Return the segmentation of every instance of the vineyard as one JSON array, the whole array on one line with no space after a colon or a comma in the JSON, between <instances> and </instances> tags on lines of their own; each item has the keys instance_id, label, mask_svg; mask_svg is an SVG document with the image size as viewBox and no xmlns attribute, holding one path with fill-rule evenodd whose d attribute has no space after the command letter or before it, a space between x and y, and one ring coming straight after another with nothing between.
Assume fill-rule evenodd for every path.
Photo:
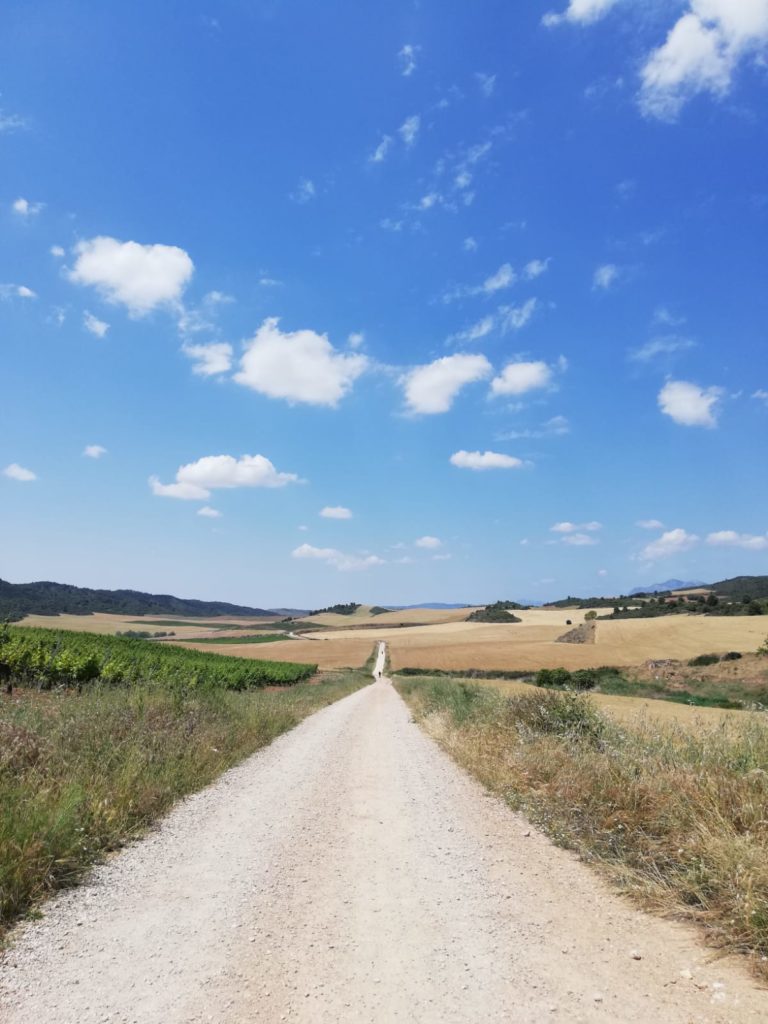
<instances>
[{"instance_id":1,"label":"vineyard","mask_svg":"<svg viewBox=\"0 0 768 1024\"><path fill-rule=\"evenodd\" d=\"M112 686L150 685L173 690L220 689L239 691L271 685L291 685L307 680L317 672L317 665L245 659L197 651L130 637L118 637L68 631L5 626L0 629L0 685L47 689L91 686L97 684Z\"/></svg>"}]
</instances>

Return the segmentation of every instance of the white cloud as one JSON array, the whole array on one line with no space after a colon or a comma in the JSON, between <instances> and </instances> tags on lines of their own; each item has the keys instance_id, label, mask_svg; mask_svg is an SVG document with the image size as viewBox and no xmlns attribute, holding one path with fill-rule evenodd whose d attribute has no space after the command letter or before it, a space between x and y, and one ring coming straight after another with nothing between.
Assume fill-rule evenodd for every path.
<instances>
[{"instance_id":1,"label":"white cloud","mask_svg":"<svg viewBox=\"0 0 768 1024\"><path fill-rule=\"evenodd\" d=\"M425 535L415 541L415 545L420 548L430 550L438 549L442 546L442 542L439 538L429 535Z\"/></svg>"},{"instance_id":2,"label":"white cloud","mask_svg":"<svg viewBox=\"0 0 768 1024\"><path fill-rule=\"evenodd\" d=\"M550 529L551 532L562 534L573 534L579 532L595 532L602 529L602 524L597 521L592 521L578 524L567 521L563 521L554 524Z\"/></svg>"},{"instance_id":3,"label":"white cloud","mask_svg":"<svg viewBox=\"0 0 768 1024\"><path fill-rule=\"evenodd\" d=\"M487 98L491 96L494 92L497 76L481 72L475 73L475 78L482 94Z\"/></svg>"},{"instance_id":4,"label":"white cloud","mask_svg":"<svg viewBox=\"0 0 768 1024\"><path fill-rule=\"evenodd\" d=\"M338 520L348 520L353 518L353 515L350 509L342 506L327 506L322 508L319 514L321 517Z\"/></svg>"},{"instance_id":5,"label":"white cloud","mask_svg":"<svg viewBox=\"0 0 768 1024\"><path fill-rule=\"evenodd\" d=\"M23 129L27 127L27 120L19 115L11 114L7 114L0 108L0 133L11 133L17 130Z\"/></svg>"},{"instance_id":6,"label":"white cloud","mask_svg":"<svg viewBox=\"0 0 768 1024\"><path fill-rule=\"evenodd\" d=\"M451 455L450 461L455 467L479 471L497 469L517 469L524 465L523 461L518 458L504 454L491 451L486 452L461 450Z\"/></svg>"},{"instance_id":7,"label":"white cloud","mask_svg":"<svg viewBox=\"0 0 768 1024\"><path fill-rule=\"evenodd\" d=\"M43 204L39 202L31 202L25 198L19 197L12 204L12 210L21 217L33 216L39 213L43 208Z\"/></svg>"},{"instance_id":8,"label":"white cloud","mask_svg":"<svg viewBox=\"0 0 768 1024\"><path fill-rule=\"evenodd\" d=\"M15 291L17 296L22 298L33 299L37 298L37 294L33 290L28 287L24 285L17 286Z\"/></svg>"},{"instance_id":9,"label":"white cloud","mask_svg":"<svg viewBox=\"0 0 768 1024\"><path fill-rule=\"evenodd\" d=\"M648 544L641 552L640 558L647 561L653 561L688 551L698 543L699 537L694 534L690 534L682 528L677 528L665 532L657 539Z\"/></svg>"},{"instance_id":10,"label":"white cloud","mask_svg":"<svg viewBox=\"0 0 768 1024\"><path fill-rule=\"evenodd\" d=\"M664 528L664 524L660 521L656 519L646 519L637 521L635 525L642 529L655 530Z\"/></svg>"},{"instance_id":11,"label":"white cloud","mask_svg":"<svg viewBox=\"0 0 768 1024\"><path fill-rule=\"evenodd\" d=\"M417 64L417 55L421 48L412 44L405 44L401 49L397 55L400 62L402 76L409 77L416 70Z\"/></svg>"},{"instance_id":12,"label":"white cloud","mask_svg":"<svg viewBox=\"0 0 768 1024\"><path fill-rule=\"evenodd\" d=\"M570 433L570 424L566 417L557 415L544 422L540 428L505 432L497 435L496 440L539 439L556 436L563 436Z\"/></svg>"},{"instance_id":13,"label":"white cloud","mask_svg":"<svg viewBox=\"0 0 768 1024\"><path fill-rule=\"evenodd\" d=\"M768 404L768 390L763 389L759 389L750 396L753 398L764 402Z\"/></svg>"},{"instance_id":14,"label":"white cloud","mask_svg":"<svg viewBox=\"0 0 768 1024\"><path fill-rule=\"evenodd\" d=\"M209 498L211 490L250 487L278 488L299 481L297 474L278 472L270 460L262 455L244 455L237 459L229 455L208 456L180 467L176 474L175 482L163 485L155 476L149 478L150 485L154 495L190 500L204 500Z\"/></svg>"},{"instance_id":15,"label":"white cloud","mask_svg":"<svg viewBox=\"0 0 768 1024\"><path fill-rule=\"evenodd\" d=\"M641 73L640 107L645 114L666 120L674 120L685 103L696 94L707 92L717 97L725 96L731 87L734 73L742 60L751 57L763 63L768 45L768 3L764 0L690 0L688 8L671 28L664 43L651 53Z\"/></svg>"},{"instance_id":16,"label":"white cloud","mask_svg":"<svg viewBox=\"0 0 768 1024\"><path fill-rule=\"evenodd\" d=\"M599 543L597 539L585 533L574 533L566 535L561 538L562 543L573 546L593 546Z\"/></svg>"},{"instance_id":17,"label":"white cloud","mask_svg":"<svg viewBox=\"0 0 768 1024\"><path fill-rule=\"evenodd\" d=\"M385 564L383 559L375 555L351 555L332 548L318 548L305 543L292 551L292 557L298 559L306 559L322 561L340 571L350 571L363 570L375 566Z\"/></svg>"},{"instance_id":18,"label":"white cloud","mask_svg":"<svg viewBox=\"0 0 768 1024\"><path fill-rule=\"evenodd\" d=\"M509 287L516 281L516 275L512 267L508 262L501 265L497 271L485 280L479 290L484 293L489 295Z\"/></svg>"},{"instance_id":19,"label":"white cloud","mask_svg":"<svg viewBox=\"0 0 768 1024\"><path fill-rule=\"evenodd\" d=\"M193 373L202 376L212 376L228 372L232 365L232 346L227 343L211 343L194 345L186 344L182 347L182 351L194 362Z\"/></svg>"},{"instance_id":20,"label":"white cloud","mask_svg":"<svg viewBox=\"0 0 768 1024\"><path fill-rule=\"evenodd\" d=\"M668 355L695 347L695 341L674 335L653 338L640 348L630 352L629 359L640 362L648 362L660 355Z\"/></svg>"},{"instance_id":21,"label":"white cloud","mask_svg":"<svg viewBox=\"0 0 768 1024\"><path fill-rule=\"evenodd\" d=\"M85 310L83 317L83 324L86 330L100 338L104 338L110 327L109 323L101 320L91 313Z\"/></svg>"},{"instance_id":22,"label":"white cloud","mask_svg":"<svg viewBox=\"0 0 768 1024\"><path fill-rule=\"evenodd\" d=\"M718 407L724 390L719 387L711 387L704 389L694 383L683 381L667 381L658 394L658 405L662 412L672 418L676 423L687 426L698 426L712 428L717 426Z\"/></svg>"},{"instance_id":23,"label":"white cloud","mask_svg":"<svg viewBox=\"0 0 768 1024\"><path fill-rule=\"evenodd\" d=\"M290 194L290 198L296 202L301 204L305 204L315 198L316 194L316 187L313 181L307 178L302 178L299 182L295 191Z\"/></svg>"},{"instance_id":24,"label":"white cloud","mask_svg":"<svg viewBox=\"0 0 768 1024\"><path fill-rule=\"evenodd\" d=\"M100 445L87 445L83 451L82 455L94 459L98 459L107 454L107 449Z\"/></svg>"},{"instance_id":25,"label":"white cloud","mask_svg":"<svg viewBox=\"0 0 768 1024\"><path fill-rule=\"evenodd\" d=\"M486 379L492 374L492 367L484 355L458 354L444 357L426 365L415 367L401 378L407 408L411 413L436 414L448 411L459 392L465 385Z\"/></svg>"},{"instance_id":26,"label":"white cloud","mask_svg":"<svg viewBox=\"0 0 768 1024\"><path fill-rule=\"evenodd\" d=\"M542 361L519 362L509 362L498 376L494 378L491 384L491 395L496 396L521 395L533 390L545 388L551 385L554 374L553 367Z\"/></svg>"},{"instance_id":27,"label":"white cloud","mask_svg":"<svg viewBox=\"0 0 768 1024\"><path fill-rule=\"evenodd\" d=\"M545 26L552 27L564 21L575 23L586 24L596 21L602 17L620 1L618 0L570 0L568 8L561 14L551 12L544 15L542 21Z\"/></svg>"},{"instance_id":28,"label":"white cloud","mask_svg":"<svg viewBox=\"0 0 768 1024\"><path fill-rule=\"evenodd\" d=\"M528 262L525 267L523 272L526 278L530 280L536 279L547 271L551 261L551 257L544 259L535 259Z\"/></svg>"},{"instance_id":29,"label":"white cloud","mask_svg":"<svg viewBox=\"0 0 768 1024\"><path fill-rule=\"evenodd\" d=\"M348 336L348 346L353 349L358 349L365 343L365 336L364 332L359 331L357 332L351 332Z\"/></svg>"},{"instance_id":30,"label":"white cloud","mask_svg":"<svg viewBox=\"0 0 768 1024\"><path fill-rule=\"evenodd\" d=\"M471 252L476 251L478 247L478 244L476 240L473 236L467 236L463 241L462 246L464 251Z\"/></svg>"},{"instance_id":31,"label":"white cloud","mask_svg":"<svg viewBox=\"0 0 768 1024\"><path fill-rule=\"evenodd\" d=\"M196 514L202 517L216 519L221 518L222 514L221 512L209 506L204 506L197 510Z\"/></svg>"},{"instance_id":32,"label":"white cloud","mask_svg":"<svg viewBox=\"0 0 768 1024\"><path fill-rule=\"evenodd\" d=\"M271 277L267 276L263 276L258 279L258 284L262 287L272 288L275 287L281 287L283 283L281 280Z\"/></svg>"},{"instance_id":33,"label":"white cloud","mask_svg":"<svg viewBox=\"0 0 768 1024\"><path fill-rule=\"evenodd\" d=\"M736 547L755 551L768 549L768 535L757 535L743 534L728 530L709 533L706 539L707 545L718 546Z\"/></svg>"},{"instance_id":34,"label":"white cloud","mask_svg":"<svg viewBox=\"0 0 768 1024\"><path fill-rule=\"evenodd\" d=\"M384 161L393 141L391 136L385 134L376 148L370 156L368 161L375 163L379 163Z\"/></svg>"},{"instance_id":35,"label":"white cloud","mask_svg":"<svg viewBox=\"0 0 768 1024\"><path fill-rule=\"evenodd\" d=\"M233 377L237 382L271 398L281 398L291 403L297 402L334 407L351 389L354 383L368 366L368 359L362 354L341 353L334 349L326 335L307 329L290 332L281 332L278 318L267 318L246 345L238 373Z\"/></svg>"},{"instance_id":36,"label":"white cloud","mask_svg":"<svg viewBox=\"0 0 768 1024\"><path fill-rule=\"evenodd\" d=\"M593 288L596 289L608 290L616 280L619 275L619 268L614 264L605 264L596 268L593 277Z\"/></svg>"},{"instance_id":37,"label":"white cloud","mask_svg":"<svg viewBox=\"0 0 768 1024\"><path fill-rule=\"evenodd\" d=\"M436 554L432 556L432 561L447 561L452 559L452 555L448 553L444 553L440 554Z\"/></svg>"},{"instance_id":38,"label":"white cloud","mask_svg":"<svg viewBox=\"0 0 768 1024\"><path fill-rule=\"evenodd\" d=\"M454 186L458 189L464 189L468 188L472 181L472 175L465 167L457 173L454 179Z\"/></svg>"},{"instance_id":39,"label":"white cloud","mask_svg":"<svg viewBox=\"0 0 768 1024\"><path fill-rule=\"evenodd\" d=\"M513 330L520 330L530 321L538 305L538 300L532 297L519 306L503 306L499 308L500 325L503 333Z\"/></svg>"},{"instance_id":40,"label":"white cloud","mask_svg":"<svg viewBox=\"0 0 768 1024\"><path fill-rule=\"evenodd\" d=\"M425 194L419 201L417 205L418 209L423 210L427 210L432 208L440 202L442 198L440 194L432 191L431 193Z\"/></svg>"},{"instance_id":41,"label":"white cloud","mask_svg":"<svg viewBox=\"0 0 768 1024\"><path fill-rule=\"evenodd\" d=\"M73 269L68 272L69 279L75 283L94 287L111 303L125 305L131 316L140 317L163 305L177 306L194 269L193 261L183 249L163 244L145 245L133 241L121 242L113 238L102 236L77 243L74 249L77 258Z\"/></svg>"},{"instance_id":42,"label":"white cloud","mask_svg":"<svg viewBox=\"0 0 768 1024\"><path fill-rule=\"evenodd\" d=\"M407 118L400 127L398 131L405 144L409 146L415 142L421 126L421 119L419 114Z\"/></svg>"},{"instance_id":43,"label":"white cloud","mask_svg":"<svg viewBox=\"0 0 768 1024\"><path fill-rule=\"evenodd\" d=\"M8 300L14 297L20 298L31 299L37 298L37 294L31 289L24 285L20 285L5 283L7 284L0 284L0 299L4 300Z\"/></svg>"},{"instance_id":44,"label":"white cloud","mask_svg":"<svg viewBox=\"0 0 768 1024\"><path fill-rule=\"evenodd\" d=\"M597 575L601 577L604 577L608 575L608 570L604 569L600 569L597 571Z\"/></svg>"},{"instance_id":45,"label":"white cloud","mask_svg":"<svg viewBox=\"0 0 768 1024\"><path fill-rule=\"evenodd\" d=\"M449 342L456 341L466 341L471 342L476 341L488 335L495 329L496 319L494 315L489 314L464 330L452 335L447 339Z\"/></svg>"},{"instance_id":46,"label":"white cloud","mask_svg":"<svg viewBox=\"0 0 768 1024\"><path fill-rule=\"evenodd\" d=\"M62 246L56 245L52 245L49 250L50 254L56 258L62 258L66 255L65 250Z\"/></svg>"},{"instance_id":47,"label":"white cloud","mask_svg":"<svg viewBox=\"0 0 768 1024\"><path fill-rule=\"evenodd\" d=\"M3 474L7 477L14 480L22 482L29 482L37 480L37 475L31 470L16 463L12 463L3 470Z\"/></svg>"}]
</instances>

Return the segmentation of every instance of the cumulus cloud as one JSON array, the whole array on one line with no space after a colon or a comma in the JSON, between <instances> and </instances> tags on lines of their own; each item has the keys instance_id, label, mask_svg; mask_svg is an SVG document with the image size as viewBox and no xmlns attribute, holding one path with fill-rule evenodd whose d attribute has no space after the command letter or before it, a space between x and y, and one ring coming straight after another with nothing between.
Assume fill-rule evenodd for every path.
<instances>
[{"instance_id":1,"label":"cumulus cloud","mask_svg":"<svg viewBox=\"0 0 768 1024\"><path fill-rule=\"evenodd\" d=\"M87 331L100 338L104 338L110 327L109 323L105 322L86 310L83 316L83 325Z\"/></svg>"},{"instance_id":2,"label":"cumulus cloud","mask_svg":"<svg viewBox=\"0 0 768 1024\"><path fill-rule=\"evenodd\" d=\"M486 452L459 450L450 457L451 464L459 468L481 471L495 469L516 469L525 465L521 459L504 454L491 451Z\"/></svg>"},{"instance_id":3,"label":"cumulus cloud","mask_svg":"<svg viewBox=\"0 0 768 1024\"><path fill-rule=\"evenodd\" d=\"M237 459L229 455L208 456L178 468L174 483L162 484L156 476L150 477L149 483L153 493L158 496L178 498L184 500L204 500L209 498L212 490L245 487L279 488L291 483L299 482L299 477L292 473L278 472L271 461L262 455L244 455Z\"/></svg>"},{"instance_id":4,"label":"cumulus cloud","mask_svg":"<svg viewBox=\"0 0 768 1024\"><path fill-rule=\"evenodd\" d=\"M711 532L706 538L706 544L715 546L735 547L755 551L768 549L768 534L762 535L752 535L729 530Z\"/></svg>"},{"instance_id":5,"label":"cumulus cloud","mask_svg":"<svg viewBox=\"0 0 768 1024\"><path fill-rule=\"evenodd\" d=\"M95 459L99 459L107 454L107 450L104 446L93 444L95 445L87 445L82 452L83 456Z\"/></svg>"},{"instance_id":6,"label":"cumulus cloud","mask_svg":"<svg viewBox=\"0 0 768 1024\"><path fill-rule=\"evenodd\" d=\"M221 518L222 514L221 512L209 506L204 506L197 510L197 515L206 518L210 518L214 519Z\"/></svg>"},{"instance_id":7,"label":"cumulus cloud","mask_svg":"<svg viewBox=\"0 0 768 1024\"><path fill-rule=\"evenodd\" d=\"M363 555L348 554L332 548L320 548L304 543L292 551L292 557L298 559L307 559L321 561L341 571L355 571L385 564L384 560L373 554Z\"/></svg>"},{"instance_id":8,"label":"cumulus cloud","mask_svg":"<svg viewBox=\"0 0 768 1024\"><path fill-rule=\"evenodd\" d=\"M645 519L637 521L635 525L643 529L653 530L658 529L663 529L664 525L662 522L656 519Z\"/></svg>"},{"instance_id":9,"label":"cumulus cloud","mask_svg":"<svg viewBox=\"0 0 768 1024\"><path fill-rule=\"evenodd\" d=\"M31 202L25 198L19 197L12 204L12 208L13 212L22 217L27 217L37 215L43 208L43 204L39 202Z\"/></svg>"},{"instance_id":10,"label":"cumulus cloud","mask_svg":"<svg viewBox=\"0 0 768 1024\"><path fill-rule=\"evenodd\" d=\"M239 383L269 397L283 399L291 403L302 403L334 407L351 389L354 383L369 365L365 355L339 352L330 344L327 335L306 329L286 333L279 330L279 318L267 318L246 345L239 369L234 378Z\"/></svg>"},{"instance_id":11,"label":"cumulus cloud","mask_svg":"<svg viewBox=\"0 0 768 1024\"><path fill-rule=\"evenodd\" d=\"M52 245L49 250L50 254L56 258L63 258L66 254L65 250L62 246L56 245Z\"/></svg>"},{"instance_id":12,"label":"cumulus cloud","mask_svg":"<svg viewBox=\"0 0 768 1024\"><path fill-rule=\"evenodd\" d=\"M567 535L582 532L595 532L602 529L602 524L597 521L592 521L584 523L573 523L569 521L562 521L554 524L550 529L551 532Z\"/></svg>"},{"instance_id":13,"label":"cumulus cloud","mask_svg":"<svg viewBox=\"0 0 768 1024\"><path fill-rule=\"evenodd\" d=\"M716 427L720 401L723 394L723 388L713 386L705 389L691 382L670 380L666 383L659 392L657 400L660 410L680 425L712 428Z\"/></svg>"},{"instance_id":14,"label":"cumulus cloud","mask_svg":"<svg viewBox=\"0 0 768 1024\"><path fill-rule=\"evenodd\" d=\"M100 236L77 244L74 249L76 257L74 266L67 274L73 283L94 287L108 302L124 305L132 317L141 317L161 306L177 306L194 270L193 262L187 253L179 247L160 244L144 245L133 241L123 242L110 237Z\"/></svg>"},{"instance_id":15,"label":"cumulus cloud","mask_svg":"<svg viewBox=\"0 0 768 1024\"><path fill-rule=\"evenodd\" d=\"M630 351L629 358L634 361L641 362L648 362L661 355L669 355L695 347L695 343L693 340L675 335L668 335L654 338L638 349Z\"/></svg>"},{"instance_id":16,"label":"cumulus cloud","mask_svg":"<svg viewBox=\"0 0 768 1024\"><path fill-rule=\"evenodd\" d=\"M31 482L37 480L37 475L31 470L16 463L10 463L3 471L4 475L9 478L21 482Z\"/></svg>"},{"instance_id":17,"label":"cumulus cloud","mask_svg":"<svg viewBox=\"0 0 768 1024\"><path fill-rule=\"evenodd\" d=\"M547 271L552 258L545 259L535 259L528 262L524 268L523 272L525 277L530 280L536 279Z\"/></svg>"},{"instance_id":18,"label":"cumulus cloud","mask_svg":"<svg viewBox=\"0 0 768 1024\"><path fill-rule=\"evenodd\" d=\"M442 546L442 542L439 538L429 535L425 535L415 541L415 545L420 548L430 550L438 549Z\"/></svg>"},{"instance_id":19,"label":"cumulus cloud","mask_svg":"<svg viewBox=\"0 0 768 1024\"><path fill-rule=\"evenodd\" d=\"M415 367L401 378L406 406L409 412L421 414L434 414L448 412L460 390L468 384L486 379L492 374L492 367L484 355L457 354L439 359L429 364Z\"/></svg>"},{"instance_id":20,"label":"cumulus cloud","mask_svg":"<svg viewBox=\"0 0 768 1024\"><path fill-rule=\"evenodd\" d=\"M361 331L349 333L347 340L349 347L353 349L358 349L363 346L365 339L365 334Z\"/></svg>"},{"instance_id":21,"label":"cumulus cloud","mask_svg":"<svg viewBox=\"0 0 768 1024\"><path fill-rule=\"evenodd\" d=\"M500 396L521 395L530 391L549 387L553 381L556 368L564 368L565 364L562 360L558 367L554 367L542 361L514 361L507 364L498 376L494 378L491 384L491 394L496 397Z\"/></svg>"},{"instance_id":22,"label":"cumulus cloud","mask_svg":"<svg viewBox=\"0 0 768 1024\"><path fill-rule=\"evenodd\" d=\"M411 44L404 44L398 54L398 59L400 63L401 73L404 77L410 77L416 69L417 65L417 56L421 47Z\"/></svg>"},{"instance_id":23,"label":"cumulus cloud","mask_svg":"<svg viewBox=\"0 0 768 1024\"><path fill-rule=\"evenodd\" d=\"M348 520L354 517L350 509L342 506L327 506L322 508L319 514L321 517L338 520Z\"/></svg>"},{"instance_id":24,"label":"cumulus cloud","mask_svg":"<svg viewBox=\"0 0 768 1024\"><path fill-rule=\"evenodd\" d=\"M409 146L415 143L417 137L421 126L421 119L419 114L407 118L400 127L398 131L405 144Z\"/></svg>"},{"instance_id":25,"label":"cumulus cloud","mask_svg":"<svg viewBox=\"0 0 768 1024\"><path fill-rule=\"evenodd\" d=\"M699 537L681 528L677 528L664 532L661 536L644 547L641 553L641 559L648 561L654 561L688 551L698 543Z\"/></svg>"},{"instance_id":26,"label":"cumulus cloud","mask_svg":"<svg viewBox=\"0 0 768 1024\"><path fill-rule=\"evenodd\" d=\"M597 267L593 275L593 289L609 290L619 275L619 268L614 264L605 264Z\"/></svg>"},{"instance_id":27,"label":"cumulus cloud","mask_svg":"<svg viewBox=\"0 0 768 1024\"><path fill-rule=\"evenodd\" d=\"M375 163L383 162L387 155L392 144L392 137L388 135L384 135L378 145L369 157L369 161Z\"/></svg>"},{"instance_id":28,"label":"cumulus cloud","mask_svg":"<svg viewBox=\"0 0 768 1024\"><path fill-rule=\"evenodd\" d=\"M640 107L646 115L674 121L685 103L696 94L707 92L716 97L723 97L730 90L735 72L742 60L752 57L763 62L768 48L768 4L763 0L690 0L688 7L671 28L664 43L651 53L641 73Z\"/></svg>"},{"instance_id":29,"label":"cumulus cloud","mask_svg":"<svg viewBox=\"0 0 768 1024\"><path fill-rule=\"evenodd\" d=\"M0 284L0 299L7 300L14 298L34 299L38 297L34 291L25 285L20 285L7 283L5 284Z\"/></svg>"},{"instance_id":30,"label":"cumulus cloud","mask_svg":"<svg viewBox=\"0 0 768 1024\"><path fill-rule=\"evenodd\" d=\"M218 342L206 344L185 344L181 349L188 357L194 361L192 369L194 374L204 376L212 376L228 372L232 364L232 346L227 343Z\"/></svg>"},{"instance_id":31,"label":"cumulus cloud","mask_svg":"<svg viewBox=\"0 0 768 1024\"><path fill-rule=\"evenodd\" d=\"M573 533L565 535L561 539L562 543L573 546L594 546L600 542L594 537L584 533Z\"/></svg>"},{"instance_id":32,"label":"cumulus cloud","mask_svg":"<svg viewBox=\"0 0 768 1024\"><path fill-rule=\"evenodd\" d=\"M567 9L561 13L552 12L545 14L542 20L547 27L553 27L565 21L580 24L586 24L597 21L619 2L619 0L570 0Z\"/></svg>"}]
</instances>

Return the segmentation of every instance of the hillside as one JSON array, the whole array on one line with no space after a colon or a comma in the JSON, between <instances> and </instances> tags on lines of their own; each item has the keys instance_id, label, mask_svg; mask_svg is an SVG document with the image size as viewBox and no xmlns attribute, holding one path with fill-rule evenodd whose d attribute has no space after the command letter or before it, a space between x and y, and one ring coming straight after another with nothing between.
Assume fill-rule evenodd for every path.
<instances>
[{"instance_id":1,"label":"hillside","mask_svg":"<svg viewBox=\"0 0 768 1024\"><path fill-rule=\"evenodd\" d=\"M730 597L740 600L746 598L751 600L756 599L768 598L768 574L759 576L741 576L717 582L710 585L710 589L719 596Z\"/></svg>"},{"instance_id":2,"label":"hillside","mask_svg":"<svg viewBox=\"0 0 768 1024\"><path fill-rule=\"evenodd\" d=\"M262 616L271 614L265 610L223 602L183 599L168 595L157 595L131 590L99 590L45 581L21 584L13 584L0 579L0 619L18 620L29 614L89 614L96 612L136 615L229 616Z\"/></svg>"},{"instance_id":3,"label":"hillside","mask_svg":"<svg viewBox=\"0 0 768 1024\"><path fill-rule=\"evenodd\" d=\"M636 587L629 592L629 596L633 596L641 594L646 594L668 592L699 587L705 585L698 581L684 581L677 579L669 579L660 583L654 583L649 585Z\"/></svg>"}]
</instances>

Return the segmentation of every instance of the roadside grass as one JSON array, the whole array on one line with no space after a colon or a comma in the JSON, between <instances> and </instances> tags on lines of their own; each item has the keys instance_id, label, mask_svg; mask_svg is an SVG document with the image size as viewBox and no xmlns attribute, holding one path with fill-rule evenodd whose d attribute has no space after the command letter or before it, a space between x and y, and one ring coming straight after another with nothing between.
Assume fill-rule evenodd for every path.
<instances>
[{"instance_id":1,"label":"roadside grass","mask_svg":"<svg viewBox=\"0 0 768 1024\"><path fill-rule=\"evenodd\" d=\"M104 853L139 835L180 798L207 785L219 775L315 711L351 693L371 681L360 672L328 673L318 685L300 684L281 689L238 692L219 690L169 692L157 687L110 688L97 685L82 692L17 690L13 696L0 696L0 939L12 923L57 889L75 884Z\"/></svg>"},{"instance_id":2,"label":"roadside grass","mask_svg":"<svg viewBox=\"0 0 768 1024\"><path fill-rule=\"evenodd\" d=\"M569 691L540 691L507 697L488 686L441 679L397 678L397 687L419 722L462 766L551 836L558 845L578 851L582 858L603 870L624 891L644 907L668 916L699 921L712 945L749 954L758 973L768 979L768 724L762 715L746 713L701 733L644 719L629 728L601 715L588 696Z\"/></svg>"}]
</instances>

